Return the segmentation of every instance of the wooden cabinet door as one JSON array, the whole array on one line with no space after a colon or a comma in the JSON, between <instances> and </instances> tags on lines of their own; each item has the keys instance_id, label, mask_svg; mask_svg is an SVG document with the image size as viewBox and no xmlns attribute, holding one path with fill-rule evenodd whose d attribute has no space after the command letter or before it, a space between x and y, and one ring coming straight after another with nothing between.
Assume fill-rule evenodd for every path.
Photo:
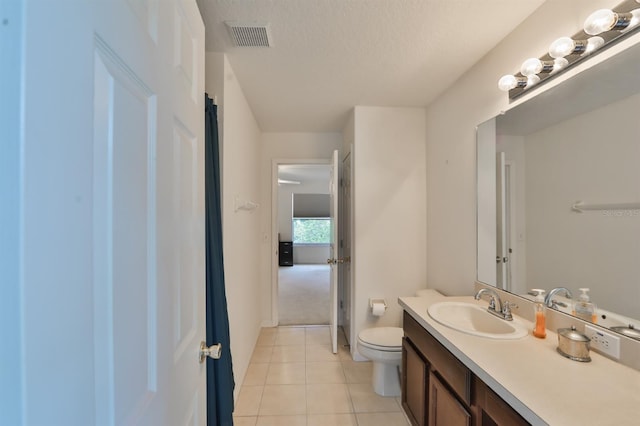
<instances>
[{"instance_id":1,"label":"wooden cabinet door","mask_svg":"<svg viewBox=\"0 0 640 426\"><path fill-rule=\"evenodd\" d=\"M509 405L498 395L489 388L485 383L478 380L476 383L476 399L478 418L478 424L481 426L526 426L531 425L523 418Z\"/></svg>"},{"instance_id":2,"label":"wooden cabinet door","mask_svg":"<svg viewBox=\"0 0 640 426\"><path fill-rule=\"evenodd\" d=\"M426 426L427 422L426 410L427 406L427 393L428 365L413 347L407 339L403 339L403 364L402 403L408 416L414 425L422 426Z\"/></svg>"},{"instance_id":3,"label":"wooden cabinet door","mask_svg":"<svg viewBox=\"0 0 640 426\"><path fill-rule=\"evenodd\" d=\"M432 371L429 376L429 399L428 422L428 426L470 426L471 422L471 415L467 410L456 398L439 379Z\"/></svg>"}]
</instances>

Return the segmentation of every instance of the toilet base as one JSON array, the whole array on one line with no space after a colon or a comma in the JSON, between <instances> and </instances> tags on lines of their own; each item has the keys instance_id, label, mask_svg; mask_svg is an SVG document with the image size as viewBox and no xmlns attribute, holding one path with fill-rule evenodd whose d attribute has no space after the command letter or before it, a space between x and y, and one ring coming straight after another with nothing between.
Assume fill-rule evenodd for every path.
<instances>
[{"instance_id":1,"label":"toilet base","mask_svg":"<svg viewBox=\"0 0 640 426\"><path fill-rule=\"evenodd\" d=\"M375 361L373 361L373 369L372 382L375 393L381 396L390 397L401 396L400 377L400 363L386 363Z\"/></svg>"}]
</instances>

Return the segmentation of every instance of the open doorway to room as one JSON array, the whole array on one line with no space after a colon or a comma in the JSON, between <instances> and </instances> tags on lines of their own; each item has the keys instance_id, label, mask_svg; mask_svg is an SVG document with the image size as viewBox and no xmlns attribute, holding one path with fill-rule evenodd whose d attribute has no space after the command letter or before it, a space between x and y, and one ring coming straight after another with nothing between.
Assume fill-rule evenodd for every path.
<instances>
[{"instance_id":1,"label":"open doorway to room","mask_svg":"<svg viewBox=\"0 0 640 426\"><path fill-rule=\"evenodd\" d=\"M279 325L329 325L330 306L330 267L327 263L330 253L329 241L330 233L329 206L330 201L330 165L326 163L298 163L294 164L277 164L278 183L277 188L278 278L277 308Z\"/></svg>"}]
</instances>

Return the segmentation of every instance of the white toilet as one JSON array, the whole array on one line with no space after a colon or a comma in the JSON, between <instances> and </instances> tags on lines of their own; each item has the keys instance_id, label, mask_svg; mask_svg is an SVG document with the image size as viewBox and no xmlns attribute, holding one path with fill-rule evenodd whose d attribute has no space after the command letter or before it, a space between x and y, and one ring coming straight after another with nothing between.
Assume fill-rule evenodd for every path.
<instances>
[{"instance_id":1,"label":"white toilet","mask_svg":"<svg viewBox=\"0 0 640 426\"><path fill-rule=\"evenodd\" d=\"M372 361L373 365L373 375L372 379L374 390L378 395L385 396L399 396L401 393L399 373L400 364L402 357L402 345L403 329L398 327L379 327L366 329L361 331L358 336L357 347L359 353L364 357Z\"/></svg>"}]
</instances>

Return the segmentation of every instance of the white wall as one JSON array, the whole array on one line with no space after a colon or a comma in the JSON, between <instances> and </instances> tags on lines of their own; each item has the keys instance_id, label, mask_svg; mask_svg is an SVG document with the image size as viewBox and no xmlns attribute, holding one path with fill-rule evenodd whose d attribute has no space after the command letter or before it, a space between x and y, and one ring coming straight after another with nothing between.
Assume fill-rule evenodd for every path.
<instances>
[{"instance_id":1,"label":"white wall","mask_svg":"<svg viewBox=\"0 0 640 426\"><path fill-rule=\"evenodd\" d=\"M354 125L355 135L352 192L353 196L354 234L352 259L355 281L352 339L362 329L373 326L400 326L402 310L396 301L399 296L413 295L417 289L426 287L426 247L425 232L426 228L425 155L425 110L421 108L386 108L357 106L354 112ZM367 301L372 298L386 298L388 309L383 317L372 317Z\"/></svg>"},{"instance_id":2,"label":"white wall","mask_svg":"<svg viewBox=\"0 0 640 426\"><path fill-rule=\"evenodd\" d=\"M580 29L586 17L595 9L613 7L618 2L599 0L579 1L547 1L494 49L466 73L427 108L427 147L426 151L428 204L427 209L427 270L428 286L449 295L471 294L476 274L476 241L475 126L509 107L507 95L497 89L497 82L501 75L516 72L525 58L541 56L547 49L550 43L558 37L573 34Z\"/></svg>"},{"instance_id":3,"label":"white wall","mask_svg":"<svg viewBox=\"0 0 640 426\"><path fill-rule=\"evenodd\" d=\"M219 107L219 113L222 171L222 197L223 243L225 270L226 291L228 306L233 363L236 386L236 398L246 372L260 329L262 320L260 295L260 257L261 253L260 214L261 206L256 212L234 211L234 198L238 196L248 200L259 202L261 189L259 185L260 178L261 132L233 71L225 55L208 52L206 56L206 89L211 98L216 95Z\"/></svg>"},{"instance_id":4,"label":"white wall","mask_svg":"<svg viewBox=\"0 0 640 426\"><path fill-rule=\"evenodd\" d=\"M274 303L278 301L271 281L277 279L277 236L272 235L273 227L277 226L276 219L273 214L276 209L272 204L272 190L274 175L274 160L281 160L290 164L303 163L307 160L320 160L329 163L334 150L340 149L342 142L342 135L338 133L262 133L261 141L260 190L261 195L260 224L260 232L262 236L260 273L261 287L259 294L260 299L264 325L277 325Z\"/></svg>"}]
</instances>

